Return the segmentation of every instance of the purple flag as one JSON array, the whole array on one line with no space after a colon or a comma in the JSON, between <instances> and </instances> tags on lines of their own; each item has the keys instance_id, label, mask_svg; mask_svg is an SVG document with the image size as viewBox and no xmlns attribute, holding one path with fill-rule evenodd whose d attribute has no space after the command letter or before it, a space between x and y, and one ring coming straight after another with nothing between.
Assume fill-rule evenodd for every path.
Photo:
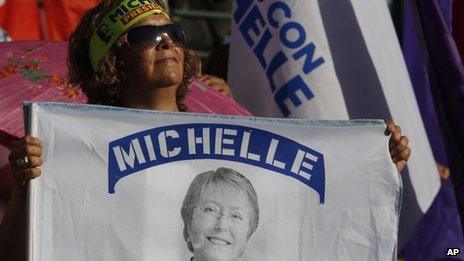
<instances>
[{"instance_id":1,"label":"purple flag","mask_svg":"<svg viewBox=\"0 0 464 261\"><path fill-rule=\"evenodd\" d=\"M405 0L403 6L403 38L402 47L406 65L408 70L421 115L432 150L436 161L443 165L448 166L448 162L444 143L436 111L427 69L429 66L429 59L427 56L427 48L422 31L422 27L420 24L420 17L418 17L417 8L413 0Z\"/></svg>"},{"instance_id":2,"label":"purple flag","mask_svg":"<svg viewBox=\"0 0 464 261\"><path fill-rule=\"evenodd\" d=\"M451 0L438 0L438 3L440 7L441 11L442 14L447 26L448 26L449 30L452 31L452 9L453 1ZM458 1L460 0L456 0Z\"/></svg>"},{"instance_id":3,"label":"purple flag","mask_svg":"<svg viewBox=\"0 0 464 261\"><path fill-rule=\"evenodd\" d=\"M462 162L464 112L463 71L450 32L450 28L445 21L443 10L445 10L445 16L451 18L446 9L446 1L441 1L440 6L436 0L405 0L403 14L403 52L421 113L436 161L444 165L450 166L454 181L459 180L463 177ZM456 202L456 198L451 181L447 180L443 184L432 205L422 219L414 234L404 249L406 260L440 260L450 257L446 255L449 248L458 248L464 252L464 243L461 222Z\"/></svg>"},{"instance_id":4,"label":"purple flag","mask_svg":"<svg viewBox=\"0 0 464 261\"><path fill-rule=\"evenodd\" d=\"M405 259L422 261L433 260L445 260L449 258L453 260L464 260L464 255L453 256L447 255L449 249L454 248L460 249L460 252L464 251L463 238L459 215L456 206L455 197L451 180L447 180L442 185L440 190L428 211L421 220L413 236L405 247L404 250Z\"/></svg>"},{"instance_id":5,"label":"purple flag","mask_svg":"<svg viewBox=\"0 0 464 261\"><path fill-rule=\"evenodd\" d=\"M430 61L428 70L432 88L438 107L440 120L445 134L444 138L448 155L449 166L451 171L451 177L456 187L458 205L462 217L464 213L464 173L464 68L457 48L452 35L446 24L438 4L435 0L416 0L418 9L421 19L424 36L427 46Z\"/></svg>"}]
</instances>

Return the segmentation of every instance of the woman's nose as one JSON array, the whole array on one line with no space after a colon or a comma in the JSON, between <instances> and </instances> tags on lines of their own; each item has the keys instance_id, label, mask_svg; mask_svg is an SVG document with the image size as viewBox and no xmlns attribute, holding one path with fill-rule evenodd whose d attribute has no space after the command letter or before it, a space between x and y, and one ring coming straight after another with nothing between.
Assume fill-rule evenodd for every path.
<instances>
[{"instance_id":1,"label":"woman's nose","mask_svg":"<svg viewBox=\"0 0 464 261\"><path fill-rule=\"evenodd\" d=\"M228 218L223 214L221 214L218 218L214 227L216 231L217 230L226 231L228 230Z\"/></svg>"},{"instance_id":2,"label":"woman's nose","mask_svg":"<svg viewBox=\"0 0 464 261\"><path fill-rule=\"evenodd\" d=\"M161 37L161 39L159 43L156 45L156 49L158 50L165 49L165 50L169 49L174 46L174 42L172 40L168 35L164 34L163 34L159 36Z\"/></svg>"}]
</instances>

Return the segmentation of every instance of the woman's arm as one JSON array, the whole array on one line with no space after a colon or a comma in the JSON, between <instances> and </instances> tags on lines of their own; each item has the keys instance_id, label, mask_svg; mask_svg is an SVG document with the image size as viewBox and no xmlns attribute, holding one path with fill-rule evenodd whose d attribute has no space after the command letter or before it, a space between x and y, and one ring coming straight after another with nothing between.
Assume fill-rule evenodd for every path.
<instances>
[{"instance_id":1,"label":"woman's arm","mask_svg":"<svg viewBox=\"0 0 464 261\"><path fill-rule=\"evenodd\" d=\"M7 210L0 226L0 256L6 260L26 260L26 236L27 196L26 187L19 188L19 187L15 185L11 194Z\"/></svg>"},{"instance_id":2,"label":"woman's arm","mask_svg":"<svg viewBox=\"0 0 464 261\"><path fill-rule=\"evenodd\" d=\"M11 172L15 182L7 210L0 226L0 256L6 258L3 260L26 260L26 238L27 198L27 181L37 177L41 174L40 166L42 165L42 146L40 140L30 136L26 136L18 141L12 148L9 158L11 168Z\"/></svg>"}]
</instances>

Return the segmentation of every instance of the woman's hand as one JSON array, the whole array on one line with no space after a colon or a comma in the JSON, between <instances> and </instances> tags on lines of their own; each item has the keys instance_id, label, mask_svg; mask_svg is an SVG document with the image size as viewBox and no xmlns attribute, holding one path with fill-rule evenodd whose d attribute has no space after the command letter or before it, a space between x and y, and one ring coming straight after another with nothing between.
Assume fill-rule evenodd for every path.
<instances>
[{"instance_id":1,"label":"woman's hand","mask_svg":"<svg viewBox=\"0 0 464 261\"><path fill-rule=\"evenodd\" d=\"M218 77L211 75L205 74L201 76L200 75L199 80L200 80L209 86L223 94L231 99L234 99L234 96L230 88L224 80Z\"/></svg>"},{"instance_id":2,"label":"woman's hand","mask_svg":"<svg viewBox=\"0 0 464 261\"><path fill-rule=\"evenodd\" d=\"M26 182L41 175L41 171L39 167L43 164L42 153L42 148L41 141L35 137L29 136L25 136L13 145L9 158L11 171L17 185L24 186Z\"/></svg>"},{"instance_id":3,"label":"woman's hand","mask_svg":"<svg viewBox=\"0 0 464 261\"><path fill-rule=\"evenodd\" d=\"M386 136L391 134L389 142L389 149L391 157L396 166L398 172L401 172L404 168L411 154L411 150L408 146L409 140L406 136L402 136L402 132L401 128L397 125L396 126L392 120L386 120L387 127L385 131Z\"/></svg>"}]
</instances>

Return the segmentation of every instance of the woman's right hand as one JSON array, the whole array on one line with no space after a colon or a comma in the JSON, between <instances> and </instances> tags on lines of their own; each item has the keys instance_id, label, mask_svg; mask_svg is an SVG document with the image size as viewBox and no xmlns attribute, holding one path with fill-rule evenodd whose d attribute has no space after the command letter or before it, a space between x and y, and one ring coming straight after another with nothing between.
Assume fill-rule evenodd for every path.
<instances>
[{"instance_id":1,"label":"woman's right hand","mask_svg":"<svg viewBox=\"0 0 464 261\"><path fill-rule=\"evenodd\" d=\"M211 75L205 74L199 77L200 82L201 81L214 89L227 97L233 100L234 96L231 89L227 84L224 79Z\"/></svg>"},{"instance_id":2,"label":"woman's right hand","mask_svg":"<svg viewBox=\"0 0 464 261\"><path fill-rule=\"evenodd\" d=\"M37 138L30 136L25 136L13 145L9 158L12 175L15 180L17 185L23 186L30 180L40 176L41 172L39 167L43 164L42 153L42 148L41 141Z\"/></svg>"}]
</instances>

